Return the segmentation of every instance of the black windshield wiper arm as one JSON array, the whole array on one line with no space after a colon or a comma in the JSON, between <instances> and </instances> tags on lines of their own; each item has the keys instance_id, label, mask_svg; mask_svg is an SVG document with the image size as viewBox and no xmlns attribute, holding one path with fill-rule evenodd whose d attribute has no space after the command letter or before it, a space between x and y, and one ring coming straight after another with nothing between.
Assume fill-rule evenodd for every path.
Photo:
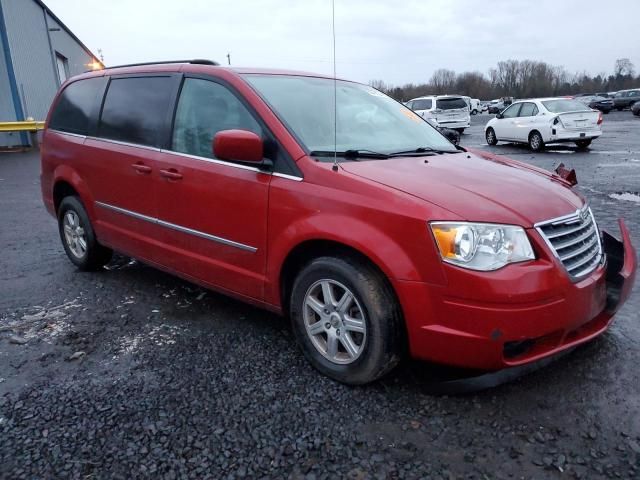
<instances>
[{"instance_id":1,"label":"black windshield wiper arm","mask_svg":"<svg viewBox=\"0 0 640 480\"><path fill-rule=\"evenodd\" d=\"M412 150L401 151L395 152L388 154L391 156L401 156L411 154L428 154L449 153L458 153L457 150L453 151L449 150L442 150L436 149L429 147L419 147Z\"/></svg>"},{"instance_id":2,"label":"black windshield wiper arm","mask_svg":"<svg viewBox=\"0 0 640 480\"><path fill-rule=\"evenodd\" d=\"M350 150L339 151L335 152L330 150L320 150L312 151L308 154L311 156L332 157L334 156L346 158L352 160L356 160L359 158L386 159L390 158L390 155L382 153L364 149L361 150L357 149L348 149Z\"/></svg>"}]
</instances>

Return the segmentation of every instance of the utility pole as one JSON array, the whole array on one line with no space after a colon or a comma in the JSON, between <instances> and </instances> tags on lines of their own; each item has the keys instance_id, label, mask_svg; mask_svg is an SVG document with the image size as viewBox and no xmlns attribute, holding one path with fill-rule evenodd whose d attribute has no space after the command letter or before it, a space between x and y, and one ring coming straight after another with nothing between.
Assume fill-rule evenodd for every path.
<instances>
[{"instance_id":1,"label":"utility pole","mask_svg":"<svg viewBox=\"0 0 640 480\"><path fill-rule=\"evenodd\" d=\"M227 53L228 64L230 67L231 63L231 59L230 61L231 58L230 53Z\"/></svg>"}]
</instances>

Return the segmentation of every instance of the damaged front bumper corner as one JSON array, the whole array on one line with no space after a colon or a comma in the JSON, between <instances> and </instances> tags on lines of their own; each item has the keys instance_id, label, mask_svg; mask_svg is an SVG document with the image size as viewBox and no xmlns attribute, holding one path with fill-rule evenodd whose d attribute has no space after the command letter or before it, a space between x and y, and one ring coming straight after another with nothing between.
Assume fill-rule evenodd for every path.
<instances>
[{"instance_id":1,"label":"damaged front bumper corner","mask_svg":"<svg viewBox=\"0 0 640 480\"><path fill-rule=\"evenodd\" d=\"M606 311L610 314L614 314L630 296L635 280L637 268L637 259L636 252L631 242L629 231L623 219L618 219L621 236L621 240L617 239L606 231L602 232L603 248L607 259L606 276L606 286L607 296Z\"/></svg>"}]
</instances>

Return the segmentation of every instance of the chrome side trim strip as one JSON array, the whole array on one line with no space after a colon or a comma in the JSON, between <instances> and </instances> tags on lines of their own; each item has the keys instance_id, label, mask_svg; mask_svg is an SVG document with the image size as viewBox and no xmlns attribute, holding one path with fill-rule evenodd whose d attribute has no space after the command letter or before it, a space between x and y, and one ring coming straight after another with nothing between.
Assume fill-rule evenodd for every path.
<instances>
[{"instance_id":1,"label":"chrome side trim strip","mask_svg":"<svg viewBox=\"0 0 640 480\"><path fill-rule=\"evenodd\" d=\"M159 148L146 145L132 143L116 140L105 138L99 137L87 136L86 139L102 142L119 145L148 150L156 152L160 152L161 150Z\"/></svg>"},{"instance_id":2,"label":"chrome side trim strip","mask_svg":"<svg viewBox=\"0 0 640 480\"><path fill-rule=\"evenodd\" d=\"M126 215L142 220L147 221L151 223L157 223L157 219L154 217L152 217L142 214L125 209L105 203L99 201L95 201L95 204L101 207Z\"/></svg>"},{"instance_id":3,"label":"chrome side trim strip","mask_svg":"<svg viewBox=\"0 0 640 480\"><path fill-rule=\"evenodd\" d=\"M160 219L135 212L102 202L95 201L96 205L106 209L110 210L161 226L212 241L237 248L254 253L257 251L257 248L227 239L179 225L164 221Z\"/></svg>"},{"instance_id":4,"label":"chrome side trim strip","mask_svg":"<svg viewBox=\"0 0 640 480\"><path fill-rule=\"evenodd\" d=\"M54 132L60 134L74 137L79 138L85 139L87 138L86 135L78 134L70 132L67 132L55 129L49 128L48 131Z\"/></svg>"},{"instance_id":5,"label":"chrome side trim strip","mask_svg":"<svg viewBox=\"0 0 640 480\"><path fill-rule=\"evenodd\" d=\"M269 174L269 173L252 166L244 165L232 162L222 161L224 160L215 159L188 154L171 150L161 149L160 152L163 153L180 156L196 160L217 164L236 168L255 172L260 173Z\"/></svg>"},{"instance_id":6,"label":"chrome side trim strip","mask_svg":"<svg viewBox=\"0 0 640 480\"><path fill-rule=\"evenodd\" d=\"M273 172L272 175L273 176L277 177L291 180L300 182L301 181L304 179L301 177L285 174L277 172Z\"/></svg>"},{"instance_id":7,"label":"chrome side trim strip","mask_svg":"<svg viewBox=\"0 0 640 480\"><path fill-rule=\"evenodd\" d=\"M259 169L259 168L232 162L189 154L166 149L161 149L160 152L163 153L180 156L187 158L231 167L265 174L296 181L303 181L302 177L295 176L276 172L270 172Z\"/></svg>"},{"instance_id":8,"label":"chrome side trim strip","mask_svg":"<svg viewBox=\"0 0 640 480\"><path fill-rule=\"evenodd\" d=\"M175 224L158 219L157 224L161 226L192 235L212 241L255 253L257 248L237 242L213 235L199 231Z\"/></svg>"}]
</instances>

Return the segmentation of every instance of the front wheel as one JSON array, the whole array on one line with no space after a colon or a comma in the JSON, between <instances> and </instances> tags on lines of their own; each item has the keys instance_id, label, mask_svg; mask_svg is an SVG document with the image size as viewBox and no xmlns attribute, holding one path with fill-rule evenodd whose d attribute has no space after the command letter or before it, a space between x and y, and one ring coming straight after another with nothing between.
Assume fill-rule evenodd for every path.
<instances>
[{"instance_id":1,"label":"front wheel","mask_svg":"<svg viewBox=\"0 0 640 480\"><path fill-rule=\"evenodd\" d=\"M358 385L374 381L390 371L400 360L404 343L404 328L398 303L390 286L382 274L366 262L349 257L321 257L314 260L302 269L295 280L290 301L290 309L293 331L306 358L320 372L333 379L346 384Z\"/></svg>"},{"instance_id":2,"label":"front wheel","mask_svg":"<svg viewBox=\"0 0 640 480\"><path fill-rule=\"evenodd\" d=\"M582 150L588 148L592 141L591 139L587 140L580 140L575 142L578 149Z\"/></svg>"},{"instance_id":3,"label":"front wheel","mask_svg":"<svg viewBox=\"0 0 640 480\"><path fill-rule=\"evenodd\" d=\"M528 144L530 149L535 152L542 151L545 145L542 137L540 133L536 131L530 132Z\"/></svg>"},{"instance_id":4,"label":"front wheel","mask_svg":"<svg viewBox=\"0 0 640 480\"><path fill-rule=\"evenodd\" d=\"M75 196L68 196L63 199L58 209L58 222L60 238L68 258L82 271L90 271L98 269L108 263L112 256L112 251L98 243L87 213L80 199Z\"/></svg>"},{"instance_id":5,"label":"front wheel","mask_svg":"<svg viewBox=\"0 0 640 480\"><path fill-rule=\"evenodd\" d=\"M494 129L490 127L486 131L486 135L485 133L487 144L493 146L497 144L498 142Z\"/></svg>"}]
</instances>

